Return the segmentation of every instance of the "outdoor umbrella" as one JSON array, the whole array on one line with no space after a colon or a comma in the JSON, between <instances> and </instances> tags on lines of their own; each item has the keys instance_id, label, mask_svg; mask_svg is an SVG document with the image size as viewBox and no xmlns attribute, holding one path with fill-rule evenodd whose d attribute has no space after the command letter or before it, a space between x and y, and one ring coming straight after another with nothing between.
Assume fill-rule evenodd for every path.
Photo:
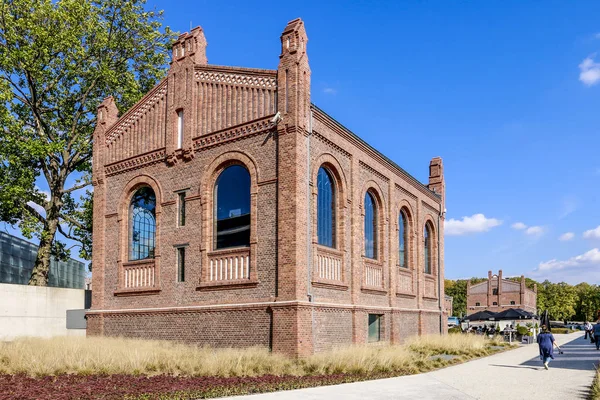
<instances>
[{"instance_id":1,"label":"outdoor umbrella","mask_svg":"<svg viewBox=\"0 0 600 400\"><path fill-rule=\"evenodd\" d=\"M472 321L486 321L492 318L497 314L491 311L483 310L470 315L466 317L467 320Z\"/></svg>"},{"instance_id":2,"label":"outdoor umbrella","mask_svg":"<svg viewBox=\"0 0 600 400\"><path fill-rule=\"evenodd\" d=\"M498 313L494 316L496 320L508 320L527 319L531 319L534 317L533 314L521 309L513 309L511 308Z\"/></svg>"}]
</instances>

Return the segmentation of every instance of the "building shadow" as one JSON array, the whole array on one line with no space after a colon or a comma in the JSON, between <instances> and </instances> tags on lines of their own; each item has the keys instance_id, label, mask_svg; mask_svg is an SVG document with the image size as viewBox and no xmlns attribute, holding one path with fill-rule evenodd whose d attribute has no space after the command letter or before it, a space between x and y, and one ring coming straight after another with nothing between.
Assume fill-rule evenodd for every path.
<instances>
[{"instance_id":1,"label":"building shadow","mask_svg":"<svg viewBox=\"0 0 600 400\"><path fill-rule=\"evenodd\" d=\"M542 367L536 367L524 365L506 365L494 364L490 364L490 366L497 367L509 368L524 369L530 369L537 370L541 369L542 370L544 369L542 365Z\"/></svg>"},{"instance_id":2,"label":"building shadow","mask_svg":"<svg viewBox=\"0 0 600 400\"><path fill-rule=\"evenodd\" d=\"M555 369L564 369L594 371L597 366L600 359L600 351L597 351L594 345L582 337L577 338L561 346L563 353L561 355L557 349L554 350L554 359L550 363L550 368ZM539 356L520 364L521 367L535 367L536 369L542 367L542 363ZM535 343L530 346L537 346Z\"/></svg>"}]
</instances>

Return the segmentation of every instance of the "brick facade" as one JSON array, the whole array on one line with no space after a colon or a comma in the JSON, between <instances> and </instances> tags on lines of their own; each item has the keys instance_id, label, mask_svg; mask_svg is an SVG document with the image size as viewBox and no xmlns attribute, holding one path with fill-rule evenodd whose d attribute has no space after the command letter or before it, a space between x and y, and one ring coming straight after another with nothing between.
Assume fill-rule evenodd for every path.
<instances>
[{"instance_id":1,"label":"brick facade","mask_svg":"<svg viewBox=\"0 0 600 400\"><path fill-rule=\"evenodd\" d=\"M173 59L167 77L121 117L111 97L100 104L94 143L94 253L93 308L88 314L88 334L180 340L217 346L262 346L298 357L342 345L368 342L368 314L381 314L380 340L397 344L412 335L445 332L447 315L440 294L444 294L443 234L445 185L441 158L433 158L429 165L430 180L425 186L311 103L307 37L302 20L289 21L281 36L281 52L277 71L208 65L206 57L206 41L201 27L180 36L173 47ZM243 165L250 174L250 246L214 250L214 187L221 171L233 164ZM153 258L129 262L129 205L134 192L146 185L156 194L156 236ZM336 244L333 248L317 244L317 173L324 166L334 179ZM364 196L368 190L376 200L378 257L374 260L364 257ZM407 268L399 267L398 216L402 209L407 218ZM424 229L427 223L431 232L431 274L424 273ZM186 246L184 282L177 280L177 247ZM186 225L178 226L178 194L186 192ZM178 115L183 115L183 137L178 141ZM223 276L222 265L230 266Z\"/></svg>"},{"instance_id":2,"label":"brick facade","mask_svg":"<svg viewBox=\"0 0 600 400\"><path fill-rule=\"evenodd\" d=\"M468 283L467 288L467 308L469 314L479 311L486 310L494 312L500 312L512 308L516 309L519 308L537 315L537 285L535 285L533 290L526 288L525 276L521 276L520 282L516 282L511 280L503 279L502 270L499 270L498 275L492 275L491 271L488 272L488 280L477 284Z\"/></svg>"}]
</instances>

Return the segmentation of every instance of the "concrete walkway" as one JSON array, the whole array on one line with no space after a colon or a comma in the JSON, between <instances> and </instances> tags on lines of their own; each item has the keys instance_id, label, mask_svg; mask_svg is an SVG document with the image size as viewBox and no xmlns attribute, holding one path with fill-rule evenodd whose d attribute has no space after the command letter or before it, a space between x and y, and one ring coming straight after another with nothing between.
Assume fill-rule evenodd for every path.
<instances>
[{"instance_id":1,"label":"concrete walkway","mask_svg":"<svg viewBox=\"0 0 600 400\"><path fill-rule=\"evenodd\" d=\"M347 400L388 399L426 399L463 400L467 399L506 400L541 398L548 400L586 399L595 373L595 365L600 359L600 353L588 340L584 340L582 332L566 335L555 335L557 342L565 352L561 356L556 351L555 360L550 363L550 370L546 371L540 362L537 344L526 345L517 349L428 373L387 379L257 395L230 397L236 400L271 400L275 399L296 400L342 399Z\"/></svg>"}]
</instances>

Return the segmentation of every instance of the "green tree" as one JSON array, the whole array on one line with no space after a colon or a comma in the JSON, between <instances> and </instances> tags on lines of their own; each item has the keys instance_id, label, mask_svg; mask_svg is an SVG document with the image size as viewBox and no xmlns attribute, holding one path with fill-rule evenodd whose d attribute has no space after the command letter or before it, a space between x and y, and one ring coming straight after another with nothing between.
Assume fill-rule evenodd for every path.
<instances>
[{"instance_id":1,"label":"green tree","mask_svg":"<svg viewBox=\"0 0 600 400\"><path fill-rule=\"evenodd\" d=\"M600 288L596 285L591 285L587 283L581 283L575 286L575 290L577 291L578 298L576 308L576 314L575 319L583 321L589 321L596 320L597 316L597 312L600 308Z\"/></svg>"},{"instance_id":2,"label":"green tree","mask_svg":"<svg viewBox=\"0 0 600 400\"><path fill-rule=\"evenodd\" d=\"M578 301L578 294L576 289L572 286L563 282L555 284L546 280L538 286L538 309L542 310L542 311L547 309L552 319L561 320L568 320L575 316L576 312L576 308Z\"/></svg>"},{"instance_id":3,"label":"green tree","mask_svg":"<svg viewBox=\"0 0 600 400\"><path fill-rule=\"evenodd\" d=\"M36 236L39 240L38 252L29 284L47 286L50 256L66 257L69 252L64 243L57 239L57 231L63 237L81 242L80 256L89 259L91 251L91 191L79 199L73 199L73 193L89 185L95 110L104 97L112 95L120 108L127 109L149 90L165 75L168 58L168 48L173 36L169 28L161 29L162 11L145 10L145 0L2 0L0 7L0 219L17 225L26 237ZM50 189L47 197L36 185L36 179L44 179Z\"/></svg>"}]
</instances>

